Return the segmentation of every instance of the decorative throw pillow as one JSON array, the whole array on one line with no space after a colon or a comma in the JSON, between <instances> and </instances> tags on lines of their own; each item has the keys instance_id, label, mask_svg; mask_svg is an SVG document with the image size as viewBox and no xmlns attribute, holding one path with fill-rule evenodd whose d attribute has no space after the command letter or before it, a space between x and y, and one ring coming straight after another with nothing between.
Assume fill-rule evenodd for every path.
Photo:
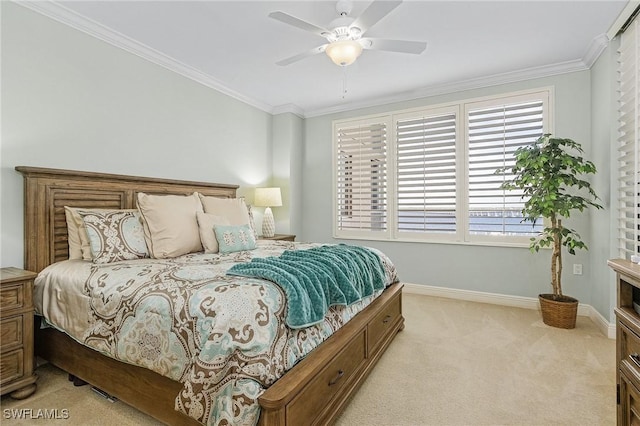
<instances>
[{"instance_id":1,"label":"decorative throw pillow","mask_svg":"<svg viewBox=\"0 0 640 426\"><path fill-rule=\"evenodd\" d=\"M84 222L91 249L93 262L99 264L115 262L125 260L131 260L149 257L144 237L144 233L138 212L132 211L78 211Z\"/></svg>"},{"instance_id":2,"label":"decorative throw pillow","mask_svg":"<svg viewBox=\"0 0 640 426\"><path fill-rule=\"evenodd\" d=\"M253 232L248 224L243 225L214 225L214 229L217 241L219 245L219 252L224 254L234 252L248 250L252 250L256 248L256 241Z\"/></svg>"},{"instance_id":3,"label":"decorative throw pillow","mask_svg":"<svg viewBox=\"0 0 640 426\"><path fill-rule=\"evenodd\" d=\"M171 258L190 253L203 251L196 215L198 211L203 211L197 193L188 196L174 195L151 195L143 193L138 193L138 207L143 219L145 238L152 258Z\"/></svg>"},{"instance_id":4,"label":"decorative throw pillow","mask_svg":"<svg viewBox=\"0 0 640 426\"><path fill-rule=\"evenodd\" d=\"M200 236L201 241L205 251L205 253L218 253L219 247L214 230L214 225L229 225L228 221L223 217L201 212L197 212L197 218Z\"/></svg>"},{"instance_id":5,"label":"decorative throw pillow","mask_svg":"<svg viewBox=\"0 0 640 426\"><path fill-rule=\"evenodd\" d=\"M84 222L79 212L81 211L88 212L126 211L131 212L137 211L137 209L116 209L94 208L83 208L64 206L67 226L69 251L69 260L80 259L91 261L93 259L91 247Z\"/></svg>"}]
</instances>

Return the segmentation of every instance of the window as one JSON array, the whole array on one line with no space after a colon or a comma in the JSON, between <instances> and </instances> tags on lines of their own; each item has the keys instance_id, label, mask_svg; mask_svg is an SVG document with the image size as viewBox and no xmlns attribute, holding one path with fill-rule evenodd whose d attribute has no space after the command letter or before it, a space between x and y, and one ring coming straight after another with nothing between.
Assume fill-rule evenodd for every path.
<instances>
[{"instance_id":1,"label":"window","mask_svg":"<svg viewBox=\"0 0 640 426\"><path fill-rule=\"evenodd\" d=\"M521 211L524 204L521 190L506 191L500 188L501 184L514 176L507 175L495 175L497 168L512 167L515 163L514 152L520 147L533 143L544 134L546 102L545 96L537 96L533 99L529 96L521 96L476 103L467 104L468 186L468 227L470 239L484 240L489 236L530 236L541 231L543 226L542 220L533 225L529 222L522 222L523 218Z\"/></svg>"},{"instance_id":2,"label":"window","mask_svg":"<svg viewBox=\"0 0 640 426\"><path fill-rule=\"evenodd\" d=\"M394 121L396 154L396 193L397 235L409 237L418 233L430 234L433 239L439 234L455 234L457 229L456 207L456 175L457 155L456 144L458 107L439 110L423 111L398 115Z\"/></svg>"},{"instance_id":3,"label":"window","mask_svg":"<svg viewBox=\"0 0 640 426\"><path fill-rule=\"evenodd\" d=\"M530 236L535 235L543 228L542 220L534 226L522 222L523 201L519 192L501 190L500 186L509 176L495 175L496 169L514 164L513 154L518 147L531 143L543 134L550 132L549 113L551 89L425 108L392 112L386 115L334 122L334 167L335 197L334 236L341 238L389 239L401 241L438 241L468 243L528 244Z\"/></svg>"},{"instance_id":4,"label":"window","mask_svg":"<svg viewBox=\"0 0 640 426\"><path fill-rule=\"evenodd\" d=\"M335 218L336 226L346 236L352 235L375 234L386 233L388 229L387 218L387 149L388 139L387 134L388 124L383 120L372 119L355 122L334 128L335 135L336 160L335 164L336 186L337 195L336 202L337 209Z\"/></svg>"},{"instance_id":5,"label":"window","mask_svg":"<svg viewBox=\"0 0 640 426\"><path fill-rule=\"evenodd\" d=\"M632 255L640 252L640 169L639 165L640 149L640 25L637 17L627 28L621 37L619 68L619 150L618 207L620 215L618 234L620 256L627 259Z\"/></svg>"}]
</instances>

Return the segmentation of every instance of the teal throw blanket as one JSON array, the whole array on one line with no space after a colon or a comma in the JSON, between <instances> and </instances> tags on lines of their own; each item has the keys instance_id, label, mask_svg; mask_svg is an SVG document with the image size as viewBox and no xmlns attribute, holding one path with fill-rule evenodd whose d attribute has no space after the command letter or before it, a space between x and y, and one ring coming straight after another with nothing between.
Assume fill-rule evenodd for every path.
<instances>
[{"instance_id":1,"label":"teal throw blanket","mask_svg":"<svg viewBox=\"0 0 640 426\"><path fill-rule=\"evenodd\" d=\"M385 287L385 271L379 256L373 251L363 247L340 244L341 245L326 245L304 250L288 250L278 257L256 258L247 263L236 264L227 271L227 275L234 275L266 279L279 285L287 295L288 306L286 317L287 325L291 328L302 328L321 322L331 305L349 305Z\"/></svg>"}]
</instances>

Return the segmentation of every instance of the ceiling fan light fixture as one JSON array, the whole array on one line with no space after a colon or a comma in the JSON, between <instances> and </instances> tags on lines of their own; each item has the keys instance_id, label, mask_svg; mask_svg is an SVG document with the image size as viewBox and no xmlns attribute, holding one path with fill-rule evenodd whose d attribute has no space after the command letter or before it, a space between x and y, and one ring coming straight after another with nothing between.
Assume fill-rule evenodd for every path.
<instances>
[{"instance_id":1,"label":"ceiling fan light fixture","mask_svg":"<svg viewBox=\"0 0 640 426\"><path fill-rule=\"evenodd\" d=\"M352 40L342 40L340 41L334 41L327 46L325 52L336 65L343 66L347 66L353 63L360 55L363 49L362 45L356 41Z\"/></svg>"}]
</instances>

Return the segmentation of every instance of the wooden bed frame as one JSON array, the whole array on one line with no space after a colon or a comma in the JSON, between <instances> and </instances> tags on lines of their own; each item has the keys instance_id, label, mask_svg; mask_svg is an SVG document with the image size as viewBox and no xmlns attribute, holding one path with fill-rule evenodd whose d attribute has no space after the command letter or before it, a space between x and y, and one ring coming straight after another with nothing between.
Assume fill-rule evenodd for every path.
<instances>
[{"instance_id":1,"label":"wooden bed frame","mask_svg":"<svg viewBox=\"0 0 640 426\"><path fill-rule=\"evenodd\" d=\"M325 424L334 421L396 335L404 326L401 299L402 283L392 285L378 298L283 376L260 397L261 413L259 424L264 426L310 424ZM51 264L68 258L67 232L64 206L120 209L135 208L136 192L158 194L190 194L195 191L208 195L224 197L235 197L238 186L88 172L19 166L15 169L24 176L25 269L38 272ZM36 330L35 345L37 354L51 363L147 414L167 424L198 424L196 421L174 410L175 398L182 388L182 384L146 369L114 360L78 343L64 333L49 328Z\"/></svg>"}]
</instances>

